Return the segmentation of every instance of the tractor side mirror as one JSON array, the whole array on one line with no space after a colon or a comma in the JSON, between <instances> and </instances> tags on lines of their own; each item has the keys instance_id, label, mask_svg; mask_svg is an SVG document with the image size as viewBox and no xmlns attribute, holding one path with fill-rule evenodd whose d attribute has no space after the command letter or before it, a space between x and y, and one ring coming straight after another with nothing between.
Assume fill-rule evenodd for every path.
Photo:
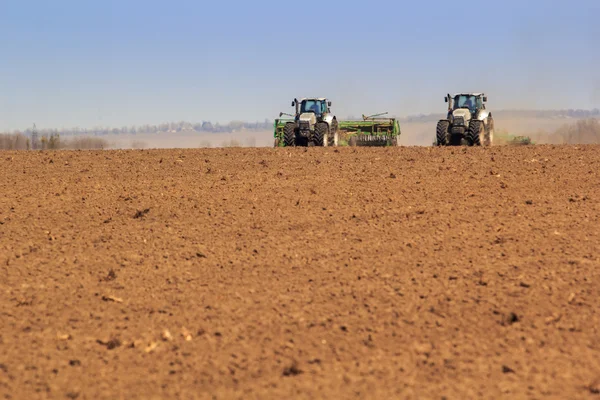
<instances>
[{"instance_id":1,"label":"tractor side mirror","mask_svg":"<svg viewBox=\"0 0 600 400\"><path fill-rule=\"evenodd\" d=\"M483 98L483 102L487 102L488 101L487 97L484 96Z\"/></svg>"},{"instance_id":2,"label":"tractor side mirror","mask_svg":"<svg viewBox=\"0 0 600 400\"><path fill-rule=\"evenodd\" d=\"M448 99L446 96L444 99L445 104L446 103L448 103Z\"/></svg>"},{"instance_id":3,"label":"tractor side mirror","mask_svg":"<svg viewBox=\"0 0 600 400\"><path fill-rule=\"evenodd\" d=\"M332 103L331 101L328 101L327 105L328 103L328 107L331 107Z\"/></svg>"},{"instance_id":4,"label":"tractor side mirror","mask_svg":"<svg viewBox=\"0 0 600 400\"><path fill-rule=\"evenodd\" d=\"M292 101L291 106L294 107L295 105L295 101Z\"/></svg>"}]
</instances>

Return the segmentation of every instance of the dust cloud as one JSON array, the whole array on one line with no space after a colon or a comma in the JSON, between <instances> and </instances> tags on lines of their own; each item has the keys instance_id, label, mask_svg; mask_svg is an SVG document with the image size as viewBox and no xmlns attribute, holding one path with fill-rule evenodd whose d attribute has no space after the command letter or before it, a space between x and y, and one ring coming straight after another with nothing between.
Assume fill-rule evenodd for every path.
<instances>
[{"instance_id":1,"label":"dust cloud","mask_svg":"<svg viewBox=\"0 0 600 400\"><path fill-rule=\"evenodd\" d=\"M110 148L119 149L149 149L154 148L158 149L181 148L205 148L228 147L269 147L273 146L273 131L252 131L242 131L230 133L207 133L189 132L167 133L125 134L114 135L110 138L111 144Z\"/></svg>"}]
</instances>

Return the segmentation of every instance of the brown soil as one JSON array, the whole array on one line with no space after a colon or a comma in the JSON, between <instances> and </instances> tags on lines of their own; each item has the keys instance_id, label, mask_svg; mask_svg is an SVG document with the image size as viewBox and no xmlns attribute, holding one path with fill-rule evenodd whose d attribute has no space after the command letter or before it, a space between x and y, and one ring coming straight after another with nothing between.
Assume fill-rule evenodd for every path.
<instances>
[{"instance_id":1,"label":"brown soil","mask_svg":"<svg viewBox=\"0 0 600 400\"><path fill-rule=\"evenodd\" d=\"M6 152L0 154L0 397L16 399L53 398L87 399L106 398L381 398L596 398L600 392L600 175L600 146L537 146L531 147L457 148L234 149L78 152Z\"/></svg>"}]
</instances>

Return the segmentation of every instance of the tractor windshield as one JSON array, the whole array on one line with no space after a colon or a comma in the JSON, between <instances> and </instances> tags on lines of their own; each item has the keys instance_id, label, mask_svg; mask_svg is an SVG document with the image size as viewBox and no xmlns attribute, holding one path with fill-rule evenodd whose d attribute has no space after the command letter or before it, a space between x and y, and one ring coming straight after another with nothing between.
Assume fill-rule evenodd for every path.
<instances>
[{"instance_id":1,"label":"tractor windshield","mask_svg":"<svg viewBox=\"0 0 600 400\"><path fill-rule=\"evenodd\" d=\"M457 95L454 100L454 109L467 108L472 111L483 108L482 98L477 96L471 95Z\"/></svg>"},{"instance_id":2,"label":"tractor windshield","mask_svg":"<svg viewBox=\"0 0 600 400\"><path fill-rule=\"evenodd\" d=\"M318 115L324 114L327 110L327 106L325 101L317 100L304 100L301 105L301 113L304 113L313 112Z\"/></svg>"}]
</instances>

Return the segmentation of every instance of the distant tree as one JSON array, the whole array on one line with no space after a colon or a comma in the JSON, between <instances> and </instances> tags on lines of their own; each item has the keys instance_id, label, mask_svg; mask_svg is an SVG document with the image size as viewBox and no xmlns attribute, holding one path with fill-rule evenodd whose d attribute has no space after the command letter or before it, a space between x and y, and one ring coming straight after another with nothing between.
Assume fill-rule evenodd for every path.
<instances>
[{"instance_id":1,"label":"distant tree","mask_svg":"<svg viewBox=\"0 0 600 400\"><path fill-rule=\"evenodd\" d=\"M213 124L209 121L204 121L202 125L202 130L208 132L213 132L214 130Z\"/></svg>"},{"instance_id":2,"label":"distant tree","mask_svg":"<svg viewBox=\"0 0 600 400\"><path fill-rule=\"evenodd\" d=\"M240 130L245 127L245 123L241 121L231 121L228 127L230 131L236 130Z\"/></svg>"},{"instance_id":3,"label":"distant tree","mask_svg":"<svg viewBox=\"0 0 600 400\"><path fill-rule=\"evenodd\" d=\"M59 149L60 147L60 136L57 134L53 134L49 137L47 145L48 149Z\"/></svg>"}]
</instances>

